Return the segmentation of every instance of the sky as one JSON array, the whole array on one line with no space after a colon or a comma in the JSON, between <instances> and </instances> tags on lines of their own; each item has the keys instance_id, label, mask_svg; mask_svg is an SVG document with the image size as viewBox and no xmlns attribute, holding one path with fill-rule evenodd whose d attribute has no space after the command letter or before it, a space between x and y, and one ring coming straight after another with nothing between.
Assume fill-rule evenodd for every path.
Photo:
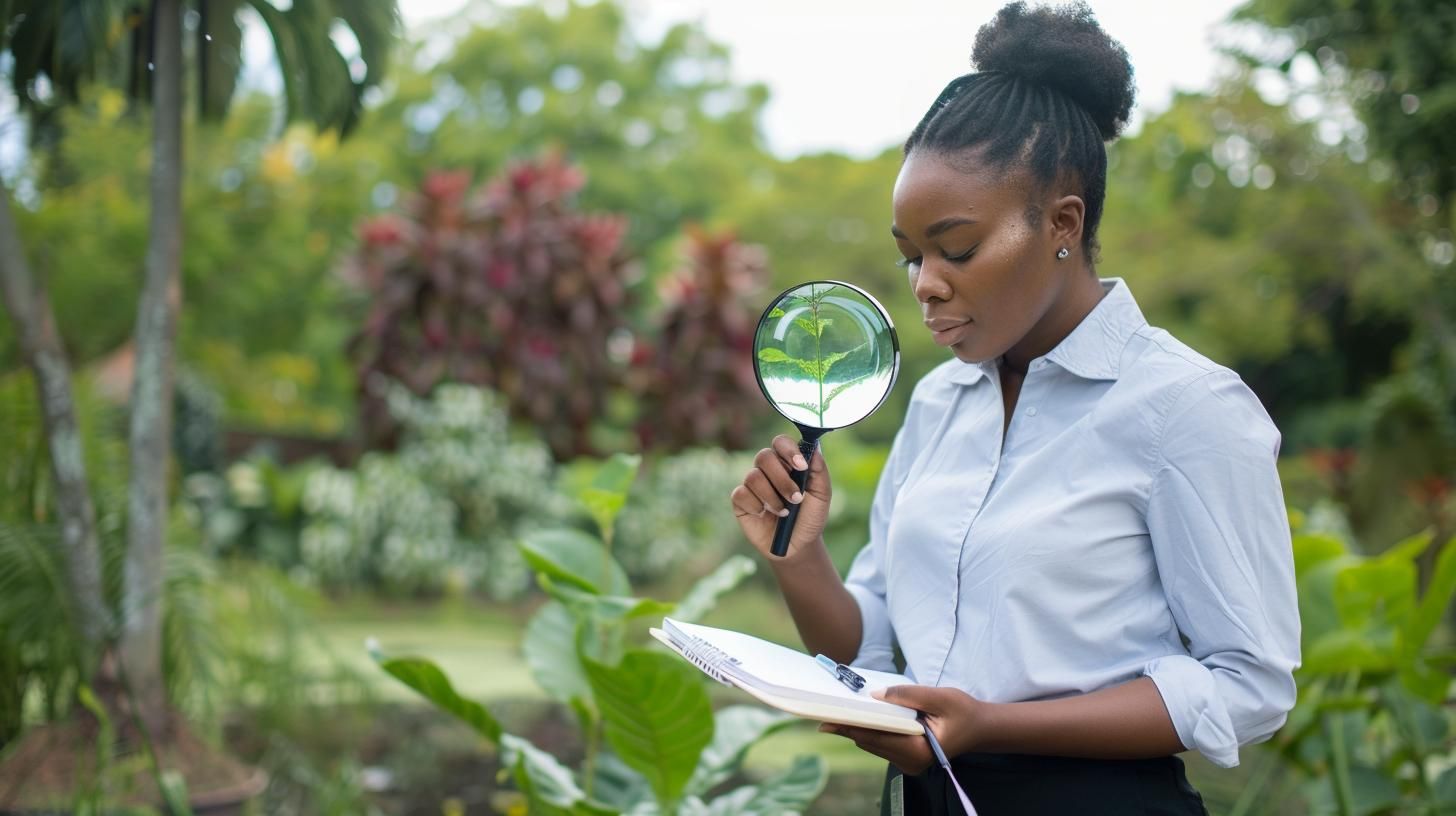
<instances>
[{"instance_id":1,"label":"sky","mask_svg":"<svg viewBox=\"0 0 1456 816\"><path fill-rule=\"evenodd\" d=\"M976 31L1004 4L995 0L625 0L640 36L654 42L672 23L699 21L712 38L729 46L734 78L765 83L772 95L762 123L770 149L784 157L832 149L864 158L901 142L947 81L969 70L969 55ZM1129 53L1139 91L1132 132L1148 113L1166 109L1175 90L1209 89L1224 62L1216 50L1221 24L1240 0L1172 0L1091 0L1090 5L1105 30L1124 44ZM411 27L459 14L467 0L401 0L405 23Z\"/></svg>"}]
</instances>

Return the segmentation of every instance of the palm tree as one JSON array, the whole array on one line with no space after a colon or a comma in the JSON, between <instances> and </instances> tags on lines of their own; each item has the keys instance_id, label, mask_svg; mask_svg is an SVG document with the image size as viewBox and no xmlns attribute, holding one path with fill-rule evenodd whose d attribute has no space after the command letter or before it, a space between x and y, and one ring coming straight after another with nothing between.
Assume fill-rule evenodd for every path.
<instances>
[{"instance_id":1,"label":"palm tree","mask_svg":"<svg viewBox=\"0 0 1456 816\"><path fill-rule=\"evenodd\" d=\"M396 0L295 0L284 10L265 0L0 0L0 50L12 54L12 89L29 118L33 143L41 144L53 126L49 112L78 101L87 83L122 80L129 100L152 109L152 150L149 235L135 333L136 364L130 408L130 467L127 540L120 615L113 615L104 601L94 511L82 460L67 360L43 282L30 269L10 208L10 192L0 187L0 298L14 323L22 354L36 381L52 467L61 542L74 615L89 656L83 671L90 675L114 650L143 725L154 735L166 728L168 715L161 666L161 596L163 543L167 513L166 472L170 451L175 329L181 303L183 79L187 72L184 32L194 38L191 54L196 113L205 119L224 116L233 97L241 64L240 10L251 8L262 19L272 39L283 77L287 119L308 118L320 128L347 134L359 121L364 91L380 82L399 23ZM358 41L360 63L352 67L334 42L341 25Z\"/></svg>"}]
</instances>

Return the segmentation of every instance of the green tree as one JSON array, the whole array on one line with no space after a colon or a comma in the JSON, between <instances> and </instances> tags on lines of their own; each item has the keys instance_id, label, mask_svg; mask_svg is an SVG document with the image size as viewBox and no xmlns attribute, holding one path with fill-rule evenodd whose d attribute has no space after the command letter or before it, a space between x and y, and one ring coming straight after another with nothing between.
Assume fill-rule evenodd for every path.
<instances>
[{"instance_id":1,"label":"green tree","mask_svg":"<svg viewBox=\"0 0 1456 816\"><path fill-rule=\"evenodd\" d=\"M136 360L130 405L130 492L121 617L114 625L106 616L100 594L94 515L79 454L69 368L48 298L31 270L11 213L8 190L0 207L0 290L20 341L21 350L39 385L57 490L57 502L79 626L97 654L114 628L117 654L136 697L136 709L148 729L155 732L167 721L161 659L161 563L167 511L166 467L169 459L175 332L181 301L182 228L184 27L194 32L198 114L221 117L231 100L241 62L238 11L247 6L261 16L273 40L283 72L288 117L309 115L318 126L347 132L357 121L364 91L379 82L398 18L395 3L334 3L329 0L297 0L285 12L262 0L200 0L186 4L190 26L184 25L182 0L157 0L143 11L125 2L31 0L0 6L0 45L13 59L11 82L22 107L32 112L33 134L46 134L56 109L79 102L83 88L119 64L129 67L126 91L131 99L151 104L150 213L143 281L134 336ZM351 30L358 44L363 77L356 81L332 37L335 25Z\"/></svg>"}]
</instances>

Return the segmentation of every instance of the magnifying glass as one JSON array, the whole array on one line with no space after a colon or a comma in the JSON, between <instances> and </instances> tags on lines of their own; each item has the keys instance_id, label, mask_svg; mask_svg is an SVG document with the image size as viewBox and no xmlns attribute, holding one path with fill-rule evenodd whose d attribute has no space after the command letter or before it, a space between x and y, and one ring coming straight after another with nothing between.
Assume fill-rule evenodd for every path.
<instances>
[{"instance_id":1,"label":"magnifying glass","mask_svg":"<svg viewBox=\"0 0 1456 816\"><path fill-rule=\"evenodd\" d=\"M816 280L790 287L769 304L760 319L754 337L754 366L758 384L772 407L796 425L801 435L799 450L809 462L823 433L854 424L874 412L886 399L898 374L900 359L898 339L887 311L871 296L855 285L833 280ZM788 515L779 519L770 551L774 556L785 556L800 506L787 502ZM809 470L791 471L791 477L801 492L806 488Z\"/></svg>"}]
</instances>

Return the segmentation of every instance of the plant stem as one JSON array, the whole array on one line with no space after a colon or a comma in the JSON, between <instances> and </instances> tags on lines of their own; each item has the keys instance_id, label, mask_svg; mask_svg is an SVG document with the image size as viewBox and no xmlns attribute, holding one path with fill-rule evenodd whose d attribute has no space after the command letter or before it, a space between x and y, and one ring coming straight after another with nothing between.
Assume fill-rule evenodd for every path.
<instances>
[{"instance_id":1,"label":"plant stem","mask_svg":"<svg viewBox=\"0 0 1456 816\"><path fill-rule=\"evenodd\" d=\"M1327 712L1322 715L1326 737L1329 742L1332 759L1331 777L1340 816L1355 816L1349 757L1345 747L1343 711ZM1359 678L1359 670L1354 670L1348 675L1343 693L1349 693L1357 686Z\"/></svg>"},{"instance_id":2,"label":"plant stem","mask_svg":"<svg viewBox=\"0 0 1456 816\"><path fill-rule=\"evenodd\" d=\"M584 764L584 780L583 791L588 798L592 795L596 765L596 760L599 749L602 725L600 720L596 720L590 726L587 733L588 739Z\"/></svg>"},{"instance_id":3,"label":"plant stem","mask_svg":"<svg viewBox=\"0 0 1456 816\"><path fill-rule=\"evenodd\" d=\"M1267 761L1256 770L1250 780L1245 786L1229 815L1230 816L1243 816L1249 809L1272 775L1279 762L1277 754L1269 756Z\"/></svg>"},{"instance_id":4,"label":"plant stem","mask_svg":"<svg viewBox=\"0 0 1456 816\"><path fill-rule=\"evenodd\" d=\"M824 377L821 341L823 326L820 322L819 311L819 299L815 296L811 301L814 318L816 350L816 378L818 382L819 397L817 402L818 408L819 427L824 427L824 407L823 384ZM811 286L811 295L817 294Z\"/></svg>"}]
</instances>

